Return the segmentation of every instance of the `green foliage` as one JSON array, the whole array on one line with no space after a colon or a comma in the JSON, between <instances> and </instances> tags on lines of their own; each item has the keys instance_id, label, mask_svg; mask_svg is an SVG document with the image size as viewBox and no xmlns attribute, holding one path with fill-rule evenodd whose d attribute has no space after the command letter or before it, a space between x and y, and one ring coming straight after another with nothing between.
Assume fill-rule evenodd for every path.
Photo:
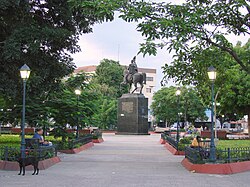
<instances>
[{"instance_id":1,"label":"green foliage","mask_svg":"<svg viewBox=\"0 0 250 187\"><path fill-rule=\"evenodd\" d=\"M183 84L191 84L195 85L199 92L199 94L202 98L204 103L209 107L211 106L211 83L208 78L207 73L207 68L211 65L216 66L217 75L215 83L215 96L217 102L220 102L219 112L222 114L232 114L236 113L240 116L244 115L249 113L250 109L249 102L250 104L250 98L248 93L250 93L249 86L250 79L250 75L241 69L239 65L236 64L228 54L216 48L209 48L209 49L198 51L192 55L192 61L181 61L175 60L169 65L165 65L164 70L167 79L174 78L177 82L181 82ZM243 46L239 42L234 48L242 59L249 58L249 50L250 40Z\"/></svg>"},{"instance_id":2,"label":"green foliage","mask_svg":"<svg viewBox=\"0 0 250 187\"><path fill-rule=\"evenodd\" d=\"M104 91L104 95L109 97L116 98L120 97L125 91L124 87L121 87L120 84L123 80L123 73L125 68L120 65L119 62L112 60L107 59L103 59L97 67L96 70L96 75L92 81L104 87L103 91ZM105 90L104 90L106 85L107 89Z\"/></svg>"},{"instance_id":3,"label":"green foliage","mask_svg":"<svg viewBox=\"0 0 250 187\"><path fill-rule=\"evenodd\" d=\"M190 146L191 144L191 139L187 137L183 137L185 138L180 139L178 146L178 148L180 151L184 151L186 146Z\"/></svg>"},{"instance_id":4,"label":"green foliage","mask_svg":"<svg viewBox=\"0 0 250 187\"><path fill-rule=\"evenodd\" d=\"M7 160L8 161L16 161L17 159L20 155L20 149L13 148L9 148L1 146L0 149L1 149L0 156L0 160L5 160L5 156L8 155Z\"/></svg>"},{"instance_id":5,"label":"green foliage","mask_svg":"<svg viewBox=\"0 0 250 187\"><path fill-rule=\"evenodd\" d=\"M70 137L70 134L67 140L68 141L57 141L56 144L58 150L67 150L81 147L83 145L87 143L84 141L80 142L82 141L79 142L80 139L85 137L83 136L82 136L77 139L75 139L75 137L72 133ZM74 142L76 141L79 143Z\"/></svg>"},{"instance_id":6,"label":"green foliage","mask_svg":"<svg viewBox=\"0 0 250 187\"><path fill-rule=\"evenodd\" d=\"M0 138L0 146L8 146L13 147L20 148L21 138L19 135L1 135ZM62 141L61 140L60 138L56 139L52 136L45 136L47 137L43 137L48 141L50 141L54 143ZM32 135L25 135L25 138L31 138L34 136Z\"/></svg>"},{"instance_id":7,"label":"green foliage","mask_svg":"<svg viewBox=\"0 0 250 187\"><path fill-rule=\"evenodd\" d=\"M92 138L95 139L103 138L102 137L102 132L99 130L95 130L92 134Z\"/></svg>"},{"instance_id":8,"label":"green foliage","mask_svg":"<svg viewBox=\"0 0 250 187\"><path fill-rule=\"evenodd\" d=\"M60 86L62 78L71 73L75 67L69 54L81 51L77 43L80 34L92 32L92 26L96 23L113 20L113 10L123 1L102 1L76 0L64 1L50 0L38 1L2 0L0 3L0 71L1 78L0 83L0 98L5 100L4 108L9 108L13 111L8 120L17 124L20 120L21 107L22 103L22 86L21 79L19 75L19 68L25 63L29 66L32 71L29 79L27 83L27 117L29 124L34 126L38 123L45 123L48 119L48 114L52 109L45 104L58 90Z\"/></svg>"},{"instance_id":9,"label":"green foliage","mask_svg":"<svg viewBox=\"0 0 250 187\"><path fill-rule=\"evenodd\" d=\"M217 143L219 144L216 146L219 150L220 149L232 148L237 147L249 147L250 145L250 140L221 140Z\"/></svg>"},{"instance_id":10,"label":"green foliage","mask_svg":"<svg viewBox=\"0 0 250 187\"><path fill-rule=\"evenodd\" d=\"M209 48L213 46L220 49L230 55L234 62L238 63L245 72L250 73L250 68L248 60L241 57L239 53L232 47L232 44L225 36L229 34L233 34L237 36L241 34L249 35L249 4L245 1L228 1L226 4L225 1L207 1L186 0L186 2L181 4L176 2L175 4L160 2L142 1L131 1L120 9L121 14L120 17L129 22L134 21L138 22L137 30L146 38L146 42L141 45L140 52L144 54L151 54L156 55L156 49L166 47L170 53L173 49L176 53L175 59L181 63L189 61L193 59L191 54Z\"/></svg>"},{"instance_id":11,"label":"green foliage","mask_svg":"<svg viewBox=\"0 0 250 187\"><path fill-rule=\"evenodd\" d=\"M121 95L127 91L127 87L121 87L120 84L123 80L123 74L124 68L116 61L105 59L103 59L97 67L95 76L90 83L92 92L96 94L98 98L95 102L96 107L97 111L93 116L91 120L91 123L98 127L102 129L115 128L117 121L117 98L121 96Z\"/></svg>"},{"instance_id":12,"label":"green foliage","mask_svg":"<svg viewBox=\"0 0 250 187\"><path fill-rule=\"evenodd\" d=\"M197 91L193 88L188 88L182 87L181 89L180 102L179 109L178 106L178 98L175 94L176 92L176 88L174 87L170 87L168 88L163 88L155 93L154 98L152 105L153 114L155 115L157 120L164 120L170 124L171 124L177 121L177 116L178 112L183 114L179 116L181 117L181 121L186 121L193 122L193 124L196 119L205 119L205 107L202 102L198 95Z\"/></svg>"},{"instance_id":13,"label":"green foliage","mask_svg":"<svg viewBox=\"0 0 250 187\"><path fill-rule=\"evenodd\" d=\"M191 143L191 139L187 137L180 139L180 142L178 143L182 144L186 144L190 145Z\"/></svg>"}]
</instances>

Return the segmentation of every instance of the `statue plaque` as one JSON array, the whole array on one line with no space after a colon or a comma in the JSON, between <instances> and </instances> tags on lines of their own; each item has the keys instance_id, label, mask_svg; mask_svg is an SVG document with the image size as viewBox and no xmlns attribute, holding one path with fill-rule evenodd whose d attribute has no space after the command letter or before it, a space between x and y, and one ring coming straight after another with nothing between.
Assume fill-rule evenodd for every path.
<instances>
[{"instance_id":1,"label":"statue plaque","mask_svg":"<svg viewBox=\"0 0 250 187\"><path fill-rule=\"evenodd\" d=\"M122 102L122 111L128 113L133 113L133 107L134 109L133 102Z\"/></svg>"}]
</instances>

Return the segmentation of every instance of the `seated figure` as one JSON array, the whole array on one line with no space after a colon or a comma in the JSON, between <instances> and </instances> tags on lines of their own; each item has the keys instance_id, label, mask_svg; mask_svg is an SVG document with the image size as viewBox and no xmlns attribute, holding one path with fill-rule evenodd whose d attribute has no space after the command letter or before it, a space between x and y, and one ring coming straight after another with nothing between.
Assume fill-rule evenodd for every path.
<instances>
[{"instance_id":1,"label":"seated figure","mask_svg":"<svg viewBox=\"0 0 250 187\"><path fill-rule=\"evenodd\" d=\"M35 130L35 134L34 134L33 138L39 139L39 142L40 146L52 146L52 143L44 140L43 135L42 137L43 131L43 129L39 128Z\"/></svg>"},{"instance_id":2,"label":"seated figure","mask_svg":"<svg viewBox=\"0 0 250 187\"><path fill-rule=\"evenodd\" d=\"M202 145L201 138L200 136L196 136L192 141L191 146L192 148L196 148L203 147Z\"/></svg>"}]
</instances>

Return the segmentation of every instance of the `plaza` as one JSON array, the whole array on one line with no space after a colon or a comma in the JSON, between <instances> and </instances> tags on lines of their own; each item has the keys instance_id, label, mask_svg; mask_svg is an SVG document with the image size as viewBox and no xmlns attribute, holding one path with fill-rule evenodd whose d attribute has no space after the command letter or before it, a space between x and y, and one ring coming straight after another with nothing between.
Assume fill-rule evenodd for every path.
<instances>
[{"instance_id":1,"label":"plaza","mask_svg":"<svg viewBox=\"0 0 250 187\"><path fill-rule=\"evenodd\" d=\"M46 170L42 170L38 176L31 176L32 171L27 171L26 176L19 176L17 171L6 171L0 170L0 181L1 187L11 187L18 186L22 187L37 186L42 187L53 186L68 187L75 186L98 187L134 187L179 186L194 187L198 186L207 187L213 186L220 187L228 187L239 186L244 187L248 186L248 179L250 171L231 175L222 175L200 174L187 171L181 164L184 156L174 156L159 143L160 138L160 134L152 134L148 136L134 136L116 135L111 133L103 134L105 142L98 144L89 149L73 155L64 154L60 153L61 162Z\"/></svg>"}]
</instances>

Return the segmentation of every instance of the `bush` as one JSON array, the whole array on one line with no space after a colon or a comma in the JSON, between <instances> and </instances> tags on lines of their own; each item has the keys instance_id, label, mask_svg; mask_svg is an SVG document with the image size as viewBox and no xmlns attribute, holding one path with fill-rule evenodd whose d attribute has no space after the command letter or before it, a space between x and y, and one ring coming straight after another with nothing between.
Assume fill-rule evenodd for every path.
<instances>
[{"instance_id":1,"label":"bush","mask_svg":"<svg viewBox=\"0 0 250 187\"><path fill-rule=\"evenodd\" d=\"M190 146L191 142L190 138L184 137L186 138L180 139L180 142L178 143L183 144L189 144Z\"/></svg>"},{"instance_id":2,"label":"bush","mask_svg":"<svg viewBox=\"0 0 250 187\"><path fill-rule=\"evenodd\" d=\"M102 132L99 130L94 130L92 134L92 138L95 139L103 138L102 137Z\"/></svg>"}]
</instances>

